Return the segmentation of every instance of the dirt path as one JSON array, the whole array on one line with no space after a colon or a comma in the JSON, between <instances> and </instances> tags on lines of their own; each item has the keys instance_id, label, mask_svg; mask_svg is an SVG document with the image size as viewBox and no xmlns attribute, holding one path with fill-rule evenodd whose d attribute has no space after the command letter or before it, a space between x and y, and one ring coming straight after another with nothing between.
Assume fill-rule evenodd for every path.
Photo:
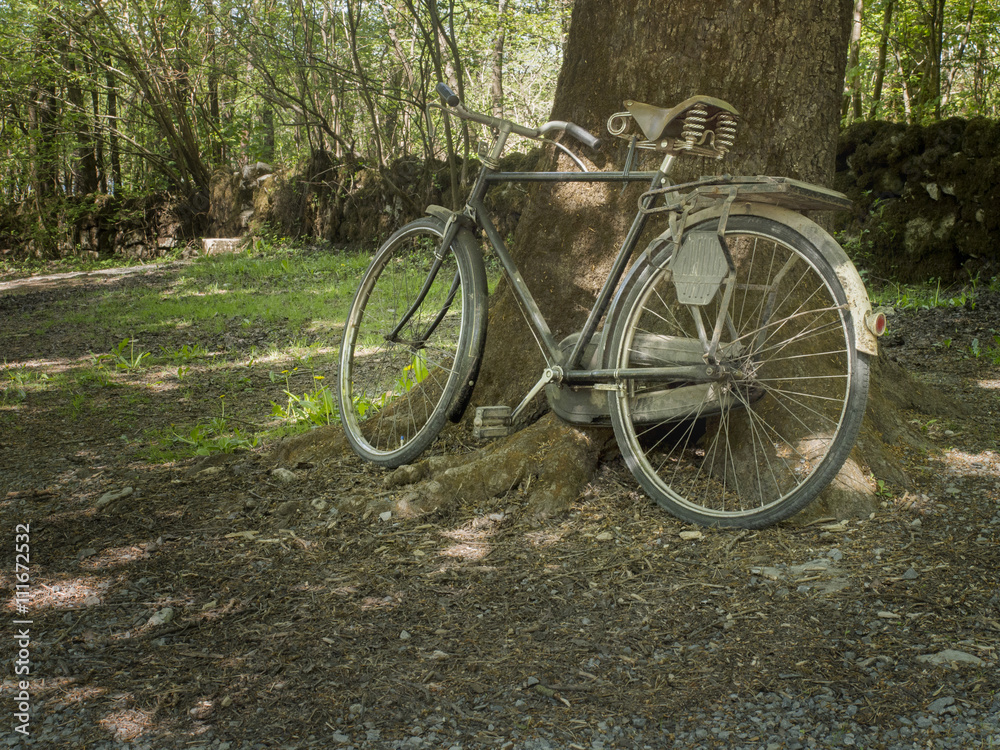
<instances>
[{"instance_id":1,"label":"dirt path","mask_svg":"<svg viewBox=\"0 0 1000 750\"><path fill-rule=\"evenodd\" d=\"M567 517L543 521L527 516L519 489L487 506L468 505L446 515L408 519L361 513L367 499L385 493L382 473L346 455L277 472L263 451L207 460L152 465L142 458L144 431L183 420L192 407L181 394L156 386L156 373L138 373L121 388L85 390L80 405L56 375L78 365L86 344L66 332L45 341L29 334L57 299L82 304L102 287L102 277L74 277L21 287L16 301L0 286L4 398L0 405L0 524L10 551L19 525L30 526L30 599L19 616L12 554L1 572L7 621L30 618L30 736L4 729L7 746L84 748L419 747L805 747L814 742L887 747L984 747L998 732L1000 469L995 429L1000 400L1000 368L985 351L1000 323L1000 297L982 293L975 308L895 315L886 348L903 363L975 407L975 417L959 425L912 414L929 450L899 448L914 485L884 488L884 504L872 518L743 532L696 530L674 521L639 493L621 463L610 462ZM39 377L43 370L52 378L16 397L13 372ZM4 692L16 687L13 659L5 659ZM155 401L128 401L123 394L154 389ZM974 744L939 744L950 736ZM4 655L17 656L10 637Z\"/></svg>"}]
</instances>

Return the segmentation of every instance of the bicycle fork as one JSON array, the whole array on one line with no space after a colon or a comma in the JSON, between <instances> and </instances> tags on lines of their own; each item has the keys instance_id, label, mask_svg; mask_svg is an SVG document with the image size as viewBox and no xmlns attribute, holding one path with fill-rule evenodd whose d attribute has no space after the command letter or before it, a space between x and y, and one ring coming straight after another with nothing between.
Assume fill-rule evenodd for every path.
<instances>
[{"instance_id":1,"label":"bicycle fork","mask_svg":"<svg viewBox=\"0 0 1000 750\"><path fill-rule=\"evenodd\" d=\"M461 283L460 272L456 270L455 277L448 295L440 310L425 332L411 341L401 341L398 336L402 330L409 322L423 304L443 264L444 258L457 234L458 228L458 223L453 215L446 224L440 245L435 255L435 259L416 298L404 315L399 320L395 327L385 336L386 340L392 343L403 343L420 350L444 319L454 300Z\"/></svg>"}]
</instances>

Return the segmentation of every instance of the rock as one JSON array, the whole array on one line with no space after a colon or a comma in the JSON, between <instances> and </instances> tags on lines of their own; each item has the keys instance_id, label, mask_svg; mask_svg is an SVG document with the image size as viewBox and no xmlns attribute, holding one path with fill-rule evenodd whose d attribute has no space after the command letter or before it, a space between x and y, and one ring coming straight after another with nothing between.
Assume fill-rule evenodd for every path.
<instances>
[{"instance_id":1,"label":"rock","mask_svg":"<svg viewBox=\"0 0 1000 750\"><path fill-rule=\"evenodd\" d=\"M285 468L277 468L271 471L271 477L275 479L280 483L285 484L289 484L297 481L297 475L293 472Z\"/></svg>"},{"instance_id":2,"label":"rock","mask_svg":"<svg viewBox=\"0 0 1000 750\"><path fill-rule=\"evenodd\" d=\"M380 520L384 522L388 522L392 517L392 511L384 511L379 516Z\"/></svg>"},{"instance_id":3,"label":"rock","mask_svg":"<svg viewBox=\"0 0 1000 750\"><path fill-rule=\"evenodd\" d=\"M594 537L598 541L608 541L614 538L612 532L601 532Z\"/></svg>"},{"instance_id":4,"label":"rock","mask_svg":"<svg viewBox=\"0 0 1000 750\"><path fill-rule=\"evenodd\" d=\"M929 183L924 186L928 194L932 200L937 201L940 199L941 194L941 190L939 186L935 183Z\"/></svg>"},{"instance_id":5,"label":"rock","mask_svg":"<svg viewBox=\"0 0 1000 750\"><path fill-rule=\"evenodd\" d=\"M937 699L928 706L928 711L940 715L947 713L951 713L957 710L953 707L955 702L954 698L950 696L944 696Z\"/></svg>"},{"instance_id":6,"label":"rock","mask_svg":"<svg viewBox=\"0 0 1000 750\"><path fill-rule=\"evenodd\" d=\"M919 575L915 569L911 567L903 574L902 578L905 580L913 580L917 579Z\"/></svg>"},{"instance_id":7,"label":"rock","mask_svg":"<svg viewBox=\"0 0 1000 750\"><path fill-rule=\"evenodd\" d=\"M88 608L96 606L101 604L101 599L97 596L92 594L87 596L83 604Z\"/></svg>"},{"instance_id":8,"label":"rock","mask_svg":"<svg viewBox=\"0 0 1000 750\"><path fill-rule=\"evenodd\" d=\"M96 509L102 509L119 500L132 494L134 490L130 485L119 490L107 492L100 497L95 504Z\"/></svg>"},{"instance_id":9,"label":"rock","mask_svg":"<svg viewBox=\"0 0 1000 750\"><path fill-rule=\"evenodd\" d=\"M97 554L97 550L93 548L87 548L80 550L77 556L77 560L82 560L93 556Z\"/></svg>"},{"instance_id":10,"label":"rock","mask_svg":"<svg viewBox=\"0 0 1000 750\"><path fill-rule=\"evenodd\" d=\"M235 252L240 249L242 239L238 237L236 238L203 238L203 250L206 255L212 255Z\"/></svg>"},{"instance_id":11,"label":"rock","mask_svg":"<svg viewBox=\"0 0 1000 750\"><path fill-rule=\"evenodd\" d=\"M322 512L328 509L329 505L326 501L321 498L317 498L311 501L311 506L318 511Z\"/></svg>"},{"instance_id":12,"label":"rock","mask_svg":"<svg viewBox=\"0 0 1000 750\"><path fill-rule=\"evenodd\" d=\"M682 531L679 535L682 540L698 540L703 538L704 534L699 531Z\"/></svg>"},{"instance_id":13,"label":"rock","mask_svg":"<svg viewBox=\"0 0 1000 750\"><path fill-rule=\"evenodd\" d=\"M920 662L937 665L952 666L958 666L964 664L970 664L976 666L980 666L984 665L984 661L976 656L958 650L950 649L946 649L938 653L927 655L918 656L916 660Z\"/></svg>"},{"instance_id":14,"label":"rock","mask_svg":"<svg viewBox=\"0 0 1000 750\"><path fill-rule=\"evenodd\" d=\"M289 519L300 512L299 502L295 500L288 500L280 505L275 511L275 515L284 519Z\"/></svg>"},{"instance_id":15,"label":"rock","mask_svg":"<svg viewBox=\"0 0 1000 750\"><path fill-rule=\"evenodd\" d=\"M784 572L779 568L771 566L760 566L751 568L751 572L756 575L760 575L771 580L781 580L784 576Z\"/></svg>"},{"instance_id":16,"label":"rock","mask_svg":"<svg viewBox=\"0 0 1000 750\"><path fill-rule=\"evenodd\" d=\"M828 558L819 558L800 565L791 566L790 570L792 574L797 576L804 575L813 575L828 571L831 566L831 560Z\"/></svg>"},{"instance_id":17,"label":"rock","mask_svg":"<svg viewBox=\"0 0 1000 750\"><path fill-rule=\"evenodd\" d=\"M166 607L153 614L147 622L147 625L151 627L156 627L168 623L174 619L174 609L170 607Z\"/></svg>"}]
</instances>

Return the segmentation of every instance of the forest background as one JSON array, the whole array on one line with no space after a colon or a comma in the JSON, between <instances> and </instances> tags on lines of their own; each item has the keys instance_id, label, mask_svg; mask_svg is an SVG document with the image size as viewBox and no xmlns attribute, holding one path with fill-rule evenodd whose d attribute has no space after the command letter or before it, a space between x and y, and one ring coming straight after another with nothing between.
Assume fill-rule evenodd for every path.
<instances>
[{"instance_id":1,"label":"forest background","mask_svg":"<svg viewBox=\"0 0 1000 750\"><path fill-rule=\"evenodd\" d=\"M547 119L569 25L573 0L195 0L84 0L76 2L0 0L0 229L0 259L161 255L187 240L209 233L267 232L370 245L433 199L447 203L470 174L478 134L429 120L424 111L435 81L448 81L470 107L532 125ZM948 118L996 118L1000 104L1000 4L979 0L857 0L842 113L843 125L876 120L925 126ZM377 198L372 221L344 220L366 200ZM262 207L250 193L274 172Z\"/></svg>"}]
</instances>

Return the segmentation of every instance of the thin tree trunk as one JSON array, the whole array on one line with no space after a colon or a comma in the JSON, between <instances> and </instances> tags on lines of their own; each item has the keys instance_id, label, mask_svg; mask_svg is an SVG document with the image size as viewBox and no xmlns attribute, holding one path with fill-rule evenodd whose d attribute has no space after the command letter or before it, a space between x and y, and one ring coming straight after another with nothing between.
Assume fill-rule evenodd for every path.
<instances>
[{"instance_id":1,"label":"thin tree trunk","mask_svg":"<svg viewBox=\"0 0 1000 750\"><path fill-rule=\"evenodd\" d=\"M493 116L500 118L504 117L503 61L504 57L504 49L506 33L505 16L509 0L497 0L497 24L491 58L491 105Z\"/></svg>"},{"instance_id":2,"label":"thin tree trunk","mask_svg":"<svg viewBox=\"0 0 1000 750\"><path fill-rule=\"evenodd\" d=\"M976 0L970 0L969 9L964 28L961 41L954 58L950 60L949 72L944 90L942 93L942 104L946 106L951 94L955 78L960 69L970 39L975 12Z\"/></svg>"},{"instance_id":3,"label":"thin tree trunk","mask_svg":"<svg viewBox=\"0 0 1000 750\"><path fill-rule=\"evenodd\" d=\"M887 0L884 13L883 22L878 50L878 55L872 99L872 103L869 113L869 119L874 119L880 106L886 66L887 51L893 11L894 0Z\"/></svg>"},{"instance_id":4,"label":"thin tree trunk","mask_svg":"<svg viewBox=\"0 0 1000 750\"><path fill-rule=\"evenodd\" d=\"M117 89L117 82L116 77L109 64L106 64L106 85L107 89L106 102L106 108L108 127L108 138L111 167L111 185L109 192L113 194L121 190L123 185L122 180L121 157L118 134Z\"/></svg>"},{"instance_id":5,"label":"thin tree trunk","mask_svg":"<svg viewBox=\"0 0 1000 750\"><path fill-rule=\"evenodd\" d=\"M852 28L850 41L848 65L847 69L850 85L850 92L845 97L841 119L846 120L850 113L856 121L862 117L861 104L861 73L859 69L860 53L860 43L863 25L864 5L864 0L857 0L854 6Z\"/></svg>"},{"instance_id":6,"label":"thin tree trunk","mask_svg":"<svg viewBox=\"0 0 1000 750\"><path fill-rule=\"evenodd\" d=\"M87 110L81 85L76 52L76 40L70 36L64 56L64 64L68 75L67 98L72 108L70 120L73 124L75 144L71 165L70 191L79 194L89 194L97 191L98 179L93 135L90 129L90 114Z\"/></svg>"}]
</instances>

